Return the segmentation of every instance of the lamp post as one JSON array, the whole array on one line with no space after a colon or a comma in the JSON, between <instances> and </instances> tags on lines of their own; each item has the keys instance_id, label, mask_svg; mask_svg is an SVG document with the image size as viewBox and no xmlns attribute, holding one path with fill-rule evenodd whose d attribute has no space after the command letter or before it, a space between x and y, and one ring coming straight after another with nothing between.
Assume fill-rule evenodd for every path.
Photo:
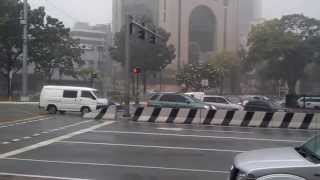
<instances>
[{"instance_id":1,"label":"lamp post","mask_svg":"<svg viewBox=\"0 0 320 180\"><path fill-rule=\"evenodd\" d=\"M223 42L223 46L224 52L227 48L227 29L228 25L227 27L228 19L228 10L229 0L224 0L224 27Z\"/></svg>"}]
</instances>

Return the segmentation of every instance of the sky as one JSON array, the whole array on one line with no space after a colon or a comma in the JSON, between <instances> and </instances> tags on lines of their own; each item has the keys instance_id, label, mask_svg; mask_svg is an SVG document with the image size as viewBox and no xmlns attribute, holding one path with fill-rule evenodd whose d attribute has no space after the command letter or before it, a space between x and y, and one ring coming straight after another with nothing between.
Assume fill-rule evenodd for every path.
<instances>
[{"instance_id":1,"label":"sky","mask_svg":"<svg viewBox=\"0 0 320 180\"><path fill-rule=\"evenodd\" d=\"M61 20L69 27L73 27L72 26L76 21L88 22L91 24L111 23L112 17L112 0L28 0L33 9L39 6L45 6L46 10L48 14ZM268 19L270 18L279 17L286 14L297 13L302 13L308 16L318 18L320 19L320 12L318 9L320 6L320 0L263 0L263 17Z\"/></svg>"}]
</instances>

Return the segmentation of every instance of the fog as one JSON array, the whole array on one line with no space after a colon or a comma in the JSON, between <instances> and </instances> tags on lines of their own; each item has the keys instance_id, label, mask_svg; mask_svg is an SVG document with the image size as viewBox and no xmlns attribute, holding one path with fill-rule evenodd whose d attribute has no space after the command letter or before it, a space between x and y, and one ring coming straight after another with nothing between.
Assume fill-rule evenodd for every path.
<instances>
[{"instance_id":1,"label":"fog","mask_svg":"<svg viewBox=\"0 0 320 180\"><path fill-rule=\"evenodd\" d=\"M77 21L81 21L90 22L91 24L104 23L110 23L112 19L112 0L89 0L91 1L83 0L29 0L32 7L45 6L47 10L47 13L64 21L67 26L71 26ZM320 19L320 11L318 11L317 7L320 7L320 0L263 0L263 16L268 19L270 18L279 17L282 15L293 13L302 13L308 16L315 17Z\"/></svg>"}]
</instances>

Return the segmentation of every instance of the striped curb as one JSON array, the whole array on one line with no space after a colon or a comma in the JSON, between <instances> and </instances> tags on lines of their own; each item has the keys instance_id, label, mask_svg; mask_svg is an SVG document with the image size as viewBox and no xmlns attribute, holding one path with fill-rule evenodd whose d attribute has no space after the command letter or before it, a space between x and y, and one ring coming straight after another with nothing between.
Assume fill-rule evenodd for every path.
<instances>
[{"instance_id":1,"label":"striped curb","mask_svg":"<svg viewBox=\"0 0 320 180\"><path fill-rule=\"evenodd\" d=\"M285 129L289 128L296 129L320 129L320 114L304 113L275 112L257 112L237 111L215 110L195 109L173 108L140 107L135 110L131 120L137 122L164 123L187 124L215 125L226 126L254 127L265 128L280 128ZM109 107L94 113L89 113L91 119L99 119L112 120L116 119L116 107Z\"/></svg>"},{"instance_id":2,"label":"striped curb","mask_svg":"<svg viewBox=\"0 0 320 180\"><path fill-rule=\"evenodd\" d=\"M103 108L93 112L88 113L83 116L83 118L88 119L92 119L99 120L103 119L104 120L114 120L116 119L117 109L116 111L116 106L110 106Z\"/></svg>"}]
</instances>

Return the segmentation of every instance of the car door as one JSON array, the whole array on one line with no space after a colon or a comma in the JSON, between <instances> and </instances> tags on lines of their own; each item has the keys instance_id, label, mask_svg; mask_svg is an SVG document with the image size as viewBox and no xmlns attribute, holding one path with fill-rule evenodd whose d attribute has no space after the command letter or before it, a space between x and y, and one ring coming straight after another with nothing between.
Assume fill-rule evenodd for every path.
<instances>
[{"instance_id":1,"label":"car door","mask_svg":"<svg viewBox=\"0 0 320 180\"><path fill-rule=\"evenodd\" d=\"M176 95L174 96L175 102L175 107L180 108L194 108L194 106L191 102L191 100L189 100L185 97L181 95Z\"/></svg>"},{"instance_id":2,"label":"car door","mask_svg":"<svg viewBox=\"0 0 320 180\"><path fill-rule=\"evenodd\" d=\"M96 97L89 91L81 91L81 94L79 99L81 108L83 107L87 107L96 106L97 104Z\"/></svg>"},{"instance_id":3,"label":"car door","mask_svg":"<svg viewBox=\"0 0 320 180\"><path fill-rule=\"evenodd\" d=\"M80 109L78 102L77 104L78 91L76 90L63 90L63 97L61 103L61 107L62 109L60 110L73 111L79 111Z\"/></svg>"},{"instance_id":4,"label":"car door","mask_svg":"<svg viewBox=\"0 0 320 180\"><path fill-rule=\"evenodd\" d=\"M219 107L222 109L227 110L232 108L229 106L228 100L227 102L224 98L220 97L216 97L216 104L219 104Z\"/></svg>"},{"instance_id":5,"label":"car door","mask_svg":"<svg viewBox=\"0 0 320 180\"><path fill-rule=\"evenodd\" d=\"M207 103L212 105L218 109L223 109L223 108L220 103L217 103L218 99L217 101L217 97L204 97L203 100L203 102Z\"/></svg>"}]
</instances>

